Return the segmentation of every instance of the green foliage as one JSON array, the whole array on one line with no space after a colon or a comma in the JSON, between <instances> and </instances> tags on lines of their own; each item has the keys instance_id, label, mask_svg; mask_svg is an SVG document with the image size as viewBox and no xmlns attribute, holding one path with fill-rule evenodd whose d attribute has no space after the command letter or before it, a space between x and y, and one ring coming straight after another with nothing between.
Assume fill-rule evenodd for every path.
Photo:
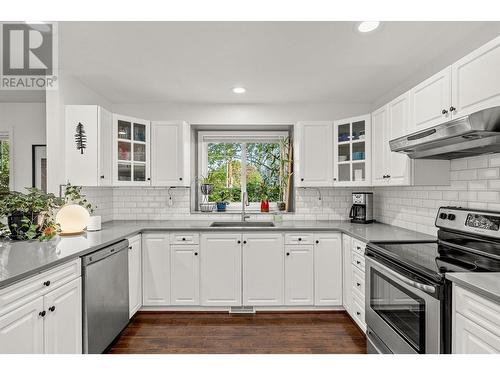
<instances>
[{"instance_id":1,"label":"green foliage","mask_svg":"<svg viewBox=\"0 0 500 375\"><path fill-rule=\"evenodd\" d=\"M13 192L8 192L0 196L0 218L15 215L22 215L21 224L15 227L17 234L17 239L22 240L29 240L37 238L42 241L52 239L56 234L59 229L55 221L55 211L64 204L77 204L83 206L93 214L94 208L81 193L82 187L67 184L63 198L59 198L52 194L47 194L36 188L26 188L27 193ZM11 234L7 225L0 223L0 235L7 236Z\"/></svg>"},{"instance_id":2,"label":"green foliage","mask_svg":"<svg viewBox=\"0 0 500 375\"><path fill-rule=\"evenodd\" d=\"M18 192L10 192L3 195L0 199L0 217L4 217L14 215L22 215L21 223L20 227L16 225L17 239L26 240L30 240L38 237L41 240L46 240L55 236L57 229L54 214L54 210L61 204L61 200L52 194L47 194L36 188L25 188L28 192L25 194ZM3 235L11 235L8 226L0 223L0 233Z\"/></svg>"},{"instance_id":3,"label":"green foliage","mask_svg":"<svg viewBox=\"0 0 500 375\"><path fill-rule=\"evenodd\" d=\"M0 194L5 193L9 191L10 173L10 144L6 141L0 141Z\"/></svg>"},{"instance_id":4,"label":"green foliage","mask_svg":"<svg viewBox=\"0 0 500 375\"><path fill-rule=\"evenodd\" d=\"M69 182L66 186L63 199L64 199L64 204L76 204L81 206L85 208L92 214L94 213L94 208L90 202L86 199L85 195L81 194L82 187L80 186L71 185Z\"/></svg>"},{"instance_id":5,"label":"green foliage","mask_svg":"<svg viewBox=\"0 0 500 375\"><path fill-rule=\"evenodd\" d=\"M268 199L271 201L280 201L280 171L281 143L246 143L246 149L247 168L246 171L246 186L248 197L250 202L258 202L262 199ZM210 143L208 146L208 168L212 177L211 182L214 186L214 191L209 197L210 202L221 200L220 193L221 189L227 189L235 201L241 201L241 166L242 145L238 143Z\"/></svg>"}]
</instances>

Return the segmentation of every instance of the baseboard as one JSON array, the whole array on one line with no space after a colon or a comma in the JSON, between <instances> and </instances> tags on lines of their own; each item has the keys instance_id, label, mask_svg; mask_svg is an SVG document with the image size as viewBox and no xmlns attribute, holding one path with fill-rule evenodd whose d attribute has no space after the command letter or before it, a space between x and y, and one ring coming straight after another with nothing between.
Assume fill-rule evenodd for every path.
<instances>
[{"instance_id":1,"label":"baseboard","mask_svg":"<svg viewBox=\"0 0 500 375\"><path fill-rule=\"evenodd\" d=\"M204 312L230 312L230 307L208 306L142 306L139 311L148 312ZM346 311L343 306L255 306L255 311L270 312L304 312L302 311L312 312L316 311L321 312L329 311L336 312Z\"/></svg>"}]
</instances>

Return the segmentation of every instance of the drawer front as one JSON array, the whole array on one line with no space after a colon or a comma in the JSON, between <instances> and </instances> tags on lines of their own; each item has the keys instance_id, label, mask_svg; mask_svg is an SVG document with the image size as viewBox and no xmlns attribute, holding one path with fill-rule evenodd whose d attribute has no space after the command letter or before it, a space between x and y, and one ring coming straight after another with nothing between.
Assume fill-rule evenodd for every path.
<instances>
[{"instance_id":1,"label":"drawer front","mask_svg":"<svg viewBox=\"0 0 500 375\"><path fill-rule=\"evenodd\" d=\"M296 244L302 244L306 245L313 244L314 237L312 233L286 233L285 236L285 244L291 245Z\"/></svg>"},{"instance_id":2,"label":"drawer front","mask_svg":"<svg viewBox=\"0 0 500 375\"><path fill-rule=\"evenodd\" d=\"M454 294L454 298L455 310L466 318L489 331L494 335L500 337L500 305L492 301L461 287L455 285L453 286Z\"/></svg>"},{"instance_id":3,"label":"drawer front","mask_svg":"<svg viewBox=\"0 0 500 375\"><path fill-rule=\"evenodd\" d=\"M195 245L199 244L199 234L197 233L172 233L171 236L171 244L174 245L180 245L184 244L191 245Z\"/></svg>"},{"instance_id":4,"label":"drawer front","mask_svg":"<svg viewBox=\"0 0 500 375\"><path fill-rule=\"evenodd\" d=\"M352 264L363 272L365 271L365 260L364 256L360 255L357 253L356 252L352 252L351 255Z\"/></svg>"},{"instance_id":5,"label":"drawer front","mask_svg":"<svg viewBox=\"0 0 500 375\"><path fill-rule=\"evenodd\" d=\"M352 239L352 251L357 253L361 255L364 255L366 246L366 243L363 242L356 239Z\"/></svg>"},{"instance_id":6,"label":"drawer front","mask_svg":"<svg viewBox=\"0 0 500 375\"><path fill-rule=\"evenodd\" d=\"M363 327L366 323L365 322L365 306L364 301L360 300L356 295L353 295L352 314L354 318L359 320L362 324Z\"/></svg>"},{"instance_id":7,"label":"drawer front","mask_svg":"<svg viewBox=\"0 0 500 375\"><path fill-rule=\"evenodd\" d=\"M130 246L134 243L139 241L140 243L141 239L141 234L138 234L132 237L128 238L129 244Z\"/></svg>"},{"instance_id":8,"label":"drawer front","mask_svg":"<svg viewBox=\"0 0 500 375\"><path fill-rule=\"evenodd\" d=\"M362 300L364 300L365 296L365 273L360 270L360 269L356 267L352 267L352 286L353 294L357 294L358 297Z\"/></svg>"},{"instance_id":9,"label":"drawer front","mask_svg":"<svg viewBox=\"0 0 500 375\"><path fill-rule=\"evenodd\" d=\"M81 265L80 258L59 266L5 288L0 291L0 316L40 296L44 295L53 290L73 280L81 275Z\"/></svg>"}]
</instances>

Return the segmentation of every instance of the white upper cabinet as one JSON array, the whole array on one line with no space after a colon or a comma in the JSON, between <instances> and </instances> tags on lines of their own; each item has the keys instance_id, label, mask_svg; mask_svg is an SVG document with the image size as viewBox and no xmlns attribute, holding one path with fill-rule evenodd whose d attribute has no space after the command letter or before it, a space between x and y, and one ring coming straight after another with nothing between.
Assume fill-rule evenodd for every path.
<instances>
[{"instance_id":1,"label":"white upper cabinet","mask_svg":"<svg viewBox=\"0 0 500 375\"><path fill-rule=\"evenodd\" d=\"M241 258L242 244L242 235L235 233L207 233L201 235L200 246L201 254L200 263L200 291L201 305L206 306L241 306L241 292L242 262Z\"/></svg>"},{"instance_id":2,"label":"white upper cabinet","mask_svg":"<svg viewBox=\"0 0 500 375\"><path fill-rule=\"evenodd\" d=\"M284 250L283 237L282 233L267 233L257 234L243 234L243 304L246 306L262 306L283 305L284 297Z\"/></svg>"},{"instance_id":3,"label":"white upper cabinet","mask_svg":"<svg viewBox=\"0 0 500 375\"><path fill-rule=\"evenodd\" d=\"M500 105L500 38L499 36L451 65L452 75L452 115L455 117L461 117L479 110Z\"/></svg>"},{"instance_id":4,"label":"white upper cabinet","mask_svg":"<svg viewBox=\"0 0 500 375\"><path fill-rule=\"evenodd\" d=\"M189 186L190 144L189 125L185 122L180 121L178 122L152 122L151 127L151 177L153 186Z\"/></svg>"},{"instance_id":5,"label":"white upper cabinet","mask_svg":"<svg viewBox=\"0 0 500 375\"><path fill-rule=\"evenodd\" d=\"M310 122L299 122L296 127L297 133L296 137L297 141L295 149L295 157L297 169L295 173L296 177L296 185L299 187L324 187L333 186L333 127L331 122L319 121L314 121Z\"/></svg>"},{"instance_id":6,"label":"white upper cabinet","mask_svg":"<svg viewBox=\"0 0 500 375\"><path fill-rule=\"evenodd\" d=\"M380 186L387 185L387 178L390 153L390 149L388 140L390 131L389 127L389 123L387 119L387 104L379 109L372 113L372 132L373 130L372 139L372 186Z\"/></svg>"},{"instance_id":7,"label":"white upper cabinet","mask_svg":"<svg viewBox=\"0 0 500 375\"><path fill-rule=\"evenodd\" d=\"M451 66L434 75L410 90L410 126L408 133L419 131L436 125L451 118L451 114L449 109L451 105Z\"/></svg>"},{"instance_id":8,"label":"white upper cabinet","mask_svg":"<svg viewBox=\"0 0 500 375\"><path fill-rule=\"evenodd\" d=\"M95 105L68 105L65 109L65 132L66 180L74 185L91 186L110 186L112 182L112 114L103 108ZM77 133L77 126L82 123L82 129L85 139L85 149L78 149L75 137Z\"/></svg>"},{"instance_id":9,"label":"white upper cabinet","mask_svg":"<svg viewBox=\"0 0 500 375\"><path fill-rule=\"evenodd\" d=\"M387 143L391 140L405 135L408 133L409 125L409 93L407 92L393 100L387 105L388 115L388 128L390 132L389 139L385 142ZM401 153L391 152L389 147L389 168L387 180L389 185L410 185L410 160L408 156Z\"/></svg>"},{"instance_id":10,"label":"white upper cabinet","mask_svg":"<svg viewBox=\"0 0 500 375\"><path fill-rule=\"evenodd\" d=\"M113 159L113 185L118 186L144 186L150 185L150 152L149 148L150 142L150 122L146 120L113 114Z\"/></svg>"},{"instance_id":11,"label":"white upper cabinet","mask_svg":"<svg viewBox=\"0 0 500 375\"><path fill-rule=\"evenodd\" d=\"M369 186L371 183L371 120L370 115L366 115L335 121L334 124L334 186Z\"/></svg>"}]
</instances>

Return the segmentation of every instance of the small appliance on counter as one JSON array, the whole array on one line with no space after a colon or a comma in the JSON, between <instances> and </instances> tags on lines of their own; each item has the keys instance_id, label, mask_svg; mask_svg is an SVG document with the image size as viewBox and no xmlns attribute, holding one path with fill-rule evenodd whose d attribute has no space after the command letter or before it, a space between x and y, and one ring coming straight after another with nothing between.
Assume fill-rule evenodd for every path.
<instances>
[{"instance_id":1,"label":"small appliance on counter","mask_svg":"<svg viewBox=\"0 0 500 375\"><path fill-rule=\"evenodd\" d=\"M349 217L352 223L360 223L367 224L373 222L373 193L369 192L352 192L352 206L350 212Z\"/></svg>"}]
</instances>

